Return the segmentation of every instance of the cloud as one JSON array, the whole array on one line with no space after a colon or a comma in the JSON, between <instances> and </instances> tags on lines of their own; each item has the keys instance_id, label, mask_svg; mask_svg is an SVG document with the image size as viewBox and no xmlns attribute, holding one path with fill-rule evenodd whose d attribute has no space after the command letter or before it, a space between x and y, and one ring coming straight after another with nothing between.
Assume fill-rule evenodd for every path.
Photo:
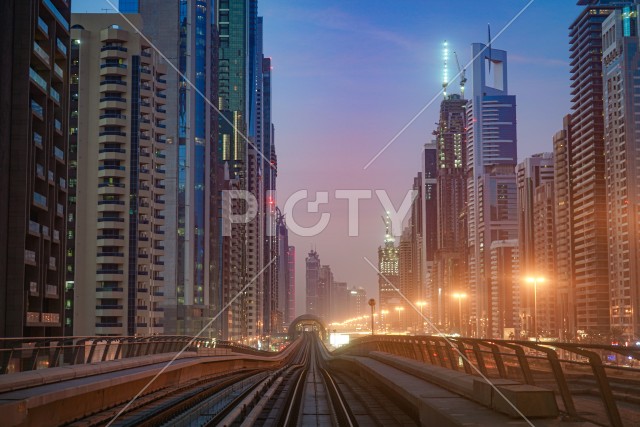
<instances>
[{"instance_id":1,"label":"cloud","mask_svg":"<svg viewBox=\"0 0 640 427\"><path fill-rule=\"evenodd\" d=\"M565 60L560 60L560 59L540 57L526 56L514 54L509 54L509 60L510 62L526 64L535 64L540 66L553 67L569 67L569 62Z\"/></svg>"},{"instance_id":2,"label":"cloud","mask_svg":"<svg viewBox=\"0 0 640 427\"><path fill-rule=\"evenodd\" d=\"M284 14L288 18L295 21L300 21L326 29L347 32L356 33L370 38L376 40L389 43L408 50L414 50L418 48L418 44L410 38L399 33L375 25L358 17L345 12L338 8L333 7L313 10L293 7L289 7Z\"/></svg>"}]
</instances>

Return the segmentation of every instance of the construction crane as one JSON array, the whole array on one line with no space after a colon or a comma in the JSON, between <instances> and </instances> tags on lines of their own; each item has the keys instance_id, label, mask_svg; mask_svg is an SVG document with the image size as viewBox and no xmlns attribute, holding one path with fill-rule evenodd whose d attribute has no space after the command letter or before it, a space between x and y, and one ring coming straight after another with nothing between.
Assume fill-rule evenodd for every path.
<instances>
[{"instance_id":1,"label":"construction crane","mask_svg":"<svg viewBox=\"0 0 640 427\"><path fill-rule=\"evenodd\" d=\"M458 57L457 52L454 52L454 54L456 61L460 77L460 85L461 99L465 99L464 92L467 79L465 75L466 71L465 69L461 67Z\"/></svg>"},{"instance_id":2,"label":"construction crane","mask_svg":"<svg viewBox=\"0 0 640 427\"><path fill-rule=\"evenodd\" d=\"M449 83L448 78L448 56L449 58L448 42L445 40L443 44L443 59L444 63L443 72L443 82L442 84L444 97L446 100L447 96L447 88Z\"/></svg>"}]
</instances>

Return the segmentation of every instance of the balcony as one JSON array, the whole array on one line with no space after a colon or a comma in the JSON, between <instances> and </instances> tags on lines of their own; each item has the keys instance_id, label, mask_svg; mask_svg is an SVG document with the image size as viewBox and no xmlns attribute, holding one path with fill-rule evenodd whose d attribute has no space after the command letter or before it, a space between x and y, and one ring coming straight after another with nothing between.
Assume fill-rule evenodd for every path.
<instances>
[{"instance_id":1,"label":"balcony","mask_svg":"<svg viewBox=\"0 0 640 427\"><path fill-rule=\"evenodd\" d=\"M60 94L52 87L50 89L50 97L58 104L60 104L61 98Z\"/></svg>"},{"instance_id":2,"label":"balcony","mask_svg":"<svg viewBox=\"0 0 640 427\"><path fill-rule=\"evenodd\" d=\"M42 323L47 324L55 325L60 323L60 317L59 313L42 313Z\"/></svg>"},{"instance_id":3,"label":"balcony","mask_svg":"<svg viewBox=\"0 0 640 427\"><path fill-rule=\"evenodd\" d=\"M33 132L33 137L34 145L39 148L42 149L43 147L43 138L39 133L35 132Z\"/></svg>"},{"instance_id":4,"label":"balcony","mask_svg":"<svg viewBox=\"0 0 640 427\"><path fill-rule=\"evenodd\" d=\"M29 221L29 234L30 234L34 236L40 236L40 227L39 223L33 221Z\"/></svg>"},{"instance_id":5,"label":"balcony","mask_svg":"<svg viewBox=\"0 0 640 427\"><path fill-rule=\"evenodd\" d=\"M99 126L118 126L123 127L127 125L126 118L127 120L127 116L123 114L101 114L99 117Z\"/></svg>"},{"instance_id":6,"label":"balcony","mask_svg":"<svg viewBox=\"0 0 640 427\"><path fill-rule=\"evenodd\" d=\"M39 118L39 119L43 120L44 116L44 110L42 106L35 101L31 99L31 106L32 114Z\"/></svg>"},{"instance_id":7,"label":"balcony","mask_svg":"<svg viewBox=\"0 0 640 427\"><path fill-rule=\"evenodd\" d=\"M64 153L61 149L56 146L54 146L54 157L60 162L64 164Z\"/></svg>"},{"instance_id":8,"label":"balcony","mask_svg":"<svg viewBox=\"0 0 640 427\"><path fill-rule=\"evenodd\" d=\"M25 250L25 263L29 265L35 266L36 264L36 255L35 251L27 250Z\"/></svg>"},{"instance_id":9,"label":"balcony","mask_svg":"<svg viewBox=\"0 0 640 427\"><path fill-rule=\"evenodd\" d=\"M115 287L97 287L96 290L96 298L106 298L115 299L124 297L124 292L123 288Z\"/></svg>"},{"instance_id":10,"label":"balcony","mask_svg":"<svg viewBox=\"0 0 640 427\"><path fill-rule=\"evenodd\" d=\"M51 298L55 299L59 298L59 295L57 286L47 284L45 287L45 298Z\"/></svg>"},{"instance_id":11,"label":"balcony","mask_svg":"<svg viewBox=\"0 0 640 427\"><path fill-rule=\"evenodd\" d=\"M46 52L37 42L38 41L34 41L33 44L33 48L34 52L38 58L39 57L48 67L50 64L50 56Z\"/></svg>"},{"instance_id":12,"label":"balcony","mask_svg":"<svg viewBox=\"0 0 640 427\"><path fill-rule=\"evenodd\" d=\"M122 46L114 45L106 45L101 48L101 53L100 58L104 60L108 58L113 59L113 58L122 59L127 59L127 48Z\"/></svg>"},{"instance_id":13,"label":"balcony","mask_svg":"<svg viewBox=\"0 0 640 427\"><path fill-rule=\"evenodd\" d=\"M67 55L68 50L66 45L60 39L56 39L56 46L59 52L62 53L62 54L65 58Z\"/></svg>"},{"instance_id":14,"label":"balcony","mask_svg":"<svg viewBox=\"0 0 640 427\"><path fill-rule=\"evenodd\" d=\"M100 76L114 75L127 76L127 64L111 63L105 63L100 65Z\"/></svg>"},{"instance_id":15,"label":"balcony","mask_svg":"<svg viewBox=\"0 0 640 427\"><path fill-rule=\"evenodd\" d=\"M32 82L34 83L46 94L48 89L48 85L46 81L39 74L39 73L32 68L30 68L29 71L29 75Z\"/></svg>"},{"instance_id":16,"label":"balcony","mask_svg":"<svg viewBox=\"0 0 640 427\"><path fill-rule=\"evenodd\" d=\"M40 17L38 17L38 21L37 22L38 28L45 37L48 38L49 36L49 27L44 20Z\"/></svg>"},{"instance_id":17,"label":"balcony","mask_svg":"<svg viewBox=\"0 0 640 427\"><path fill-rule=\"evenodd\" d=\"M40 322L40 313L36 312L27 312L26 315L26 323L29 324L39 324Z\"/></svg>"},{"instance_id":18,"label":"balcony","mask_svg":"<svg viewBox=\"0 0 640 427\"><path fill-rule=\"evenodd\" d=\"M48 210L47 205L47 198L41 194L37 192L34 192L33 197L33 204L38 207L44 210Z\"/></svg>"},{"instance_id":19,"label":"balcony","mask_svg":"<svg viewBox=\"0 0 640 427\"><path fill-rule=\"evenodd\" d=\"M62 68L56 64L54 64L54 75L56 75L62 81L64 81L64 72Z\"/></svg>"}]
</instances>

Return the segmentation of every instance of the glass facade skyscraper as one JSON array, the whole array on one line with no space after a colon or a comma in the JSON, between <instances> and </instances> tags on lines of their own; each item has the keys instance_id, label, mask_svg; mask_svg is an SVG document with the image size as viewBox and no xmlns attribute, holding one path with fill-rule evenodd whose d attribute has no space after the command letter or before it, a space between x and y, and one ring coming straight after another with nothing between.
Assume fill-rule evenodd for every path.
<instances>
[{"instance_id":1,"label":"glass facade skyscraper","mask_svg":"<svg viewBox=\"0 0 640 427\"><path fill-rule=\"evenodd\" d=\"M468 262L471 297L471 323L475 325L475 334L479 337L489 337L492 311L490 280L490 248L493 241L514 239L518 236L517 213L517 194L515 168L517 161L516 98L508 93L507 52L475 42L472 46L473 72L471 98L467 107L467 153L468 241Z\"/></svg>"}]
</instances>

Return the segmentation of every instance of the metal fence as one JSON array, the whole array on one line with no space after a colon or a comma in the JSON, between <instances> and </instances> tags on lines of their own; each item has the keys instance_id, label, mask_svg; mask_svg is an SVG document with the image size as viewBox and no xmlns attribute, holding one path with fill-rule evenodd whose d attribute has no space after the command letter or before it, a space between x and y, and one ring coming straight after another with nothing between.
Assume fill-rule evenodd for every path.
<instances>
[{"instance_id":1,"label":"metal fence","mask_svg":"<svg viewBox=\"0 0 640 427\"><path fill-rule=\"evenodd\" d=\"M349 345L337 349L334 354L366 355L369 351L381 351L477 376L481 374L490 379L495 378L508 379L553 390L556 395L560 409L568 420L590 420L602 425L620 426L629 425L640 425L640 347L613 346L551 342L493 340L436 336L380 336L363 337L355 340Z\"/></svg>"},{"instance_id":2,"label":"metal fence","mask_svg":"<svg viewBox=\"0 0 640 427\"><path fill-rule=\"evenodd\" d=\"M0 374L6 374L64 366L88 364L136 357L179 352L184 348L186 352L195 352L200 348L225 348L237 353L265 356L274 354L228 341L218 341L207 338L195 338L188 336L152 336L148 337L57 337L35 338L0 338Z\"/></svg>"}]
</instances>

